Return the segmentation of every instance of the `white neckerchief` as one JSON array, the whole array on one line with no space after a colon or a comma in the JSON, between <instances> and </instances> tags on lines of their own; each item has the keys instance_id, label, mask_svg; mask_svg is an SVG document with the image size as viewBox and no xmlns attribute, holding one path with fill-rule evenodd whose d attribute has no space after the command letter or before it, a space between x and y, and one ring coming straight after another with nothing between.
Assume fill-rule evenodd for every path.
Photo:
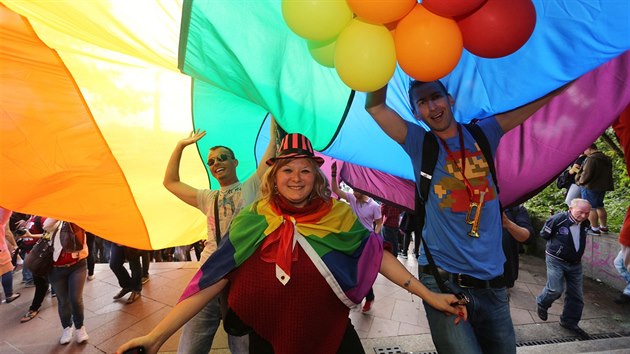
<instances>
[{"instance_id":1,"label":"white neckerchief","mask_svg":"<svg viewBox=\"0 0 630 354\"><path fill-rule=\"evenodd\" d=\"M62 249L62 247L60 239L60 234L62 223L61 221L57 221L54 230L51 234L52 234L53 246L53 261L57 261L61 253Z\"/></svg>"}]
</instances>

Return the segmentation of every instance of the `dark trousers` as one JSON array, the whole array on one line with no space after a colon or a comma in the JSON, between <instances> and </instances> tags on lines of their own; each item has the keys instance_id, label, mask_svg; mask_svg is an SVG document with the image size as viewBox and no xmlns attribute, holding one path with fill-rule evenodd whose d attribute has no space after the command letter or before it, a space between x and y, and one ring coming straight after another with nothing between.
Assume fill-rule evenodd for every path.
<instances>
[{"instance_id":1,"label":"dark trousers","mask_svg":"<svg viewBox=\"0 0 630 354\"><path fill-rule=\"evenodd\" d=\"M150 256L152 251L141 251L142 274L143 277L148 277L149 275L149 266L151 258Z\"/></svg>"},{"instance_id":2,"label":"dark trousers","mask_svg":"<svg viewBox=\"0 0 630 354\"><path fill-rule=\"evenodd\" d=\"M111 252L109 266L116 276L120 286L124 289L129 289L135 291L141 291L142 289L141 279L142 275L142 268L140 262L140 251L123 246L121 246L113 243L111 247ZM129 262L129 266L131 271L131 276L124 266L125 258Z\"/></svg>"},{"instance_id":3,"label":"dark trousers","mask_svg":"<svg viewBox=\"0 0 630 354\"><path fill-rule=\"evenodd\" d=\"M365 353L359 337L350 320L348 318L348 324L339 348L337 351L338 354L363 354ZM274 352L271 344L256 333L252 331L250 334L250 339L249 350L250 354L273 354Z\"/></svg>"},{"instance_id":4,"label":"dark trousers","mask_svg":"<svg viewBox=\"0 0 630 354\"><path fill-rule=\"evenodd\" d=\"M47 276L40 276L34 275L33 278L35 286L35 291L33 299L29 310L33 311L37 311L39 310L44 299L48 291L49 286L49 282Z\"/></svg>"},{"instance_id":5,"label":"dark trousers","mask_svg":"<svg viewBox=\"0 0 630 354\"><path fill-rule=\"evenodd\" d=\"M94 274L95 262L95 235L89 232L86 232L86 242L88 247L87 266L88 271L88 275L92 275Z\"/></svg>"}]
</instances>

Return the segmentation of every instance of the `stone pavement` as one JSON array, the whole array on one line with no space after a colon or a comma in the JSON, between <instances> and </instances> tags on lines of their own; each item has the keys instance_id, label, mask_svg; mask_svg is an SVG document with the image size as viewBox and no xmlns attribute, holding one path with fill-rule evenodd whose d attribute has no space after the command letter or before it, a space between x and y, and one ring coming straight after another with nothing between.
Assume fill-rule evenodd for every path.
<instances>
[{"instance_id":1,"label":"stone pavement","mask_svg":"<svg viewBox=\"0 0 630 354\"><path fill-rule=\"evenodd\" d=\"M20 324L19 319L28 310L35 288L25 288L21 282L21 272L16 273L14 278L15 290L23 295L10 304L1 303L0 308L0 353L113 353L118 345L131 338L148 332L167 314L196 270L196 262L181 262L176 263L151 263L150 280L144 287L142 297L132 305L113 301L111 297L119 291L115 277L106 264L96 264L96 279L87 282L84 290L85 322L90 338L87 344L79 345L74 342L64 347L58 344L61 328L56 309L56 300L48 294L38 316L30 322ZM534 296L542 289L546 280L544 259L522 254L520 277L511 293L512 318L516 329L519 353L584 353L589 352L630 353L630 305L621 306L614 303L613 299L620 291L590 279L585 279L585 307L581 326L596 339L588 341L578 341L572 333L560 327L558 323L563 304L559 300L550 308L548 322L543 322L537 316ZM352 310L350 316L363 342L366 353L393 353L397 352L434 353L434 348L421 301L379 275L374 287L376 298L372 311L364 315L359 309ZM213 354L228 353L225 334L220 331L215 340ZM163 353L176 352L179 332L162 347ZM415 275L416 263L412 256L406 260L399 258Z\"/></svg>"}]
</instances>

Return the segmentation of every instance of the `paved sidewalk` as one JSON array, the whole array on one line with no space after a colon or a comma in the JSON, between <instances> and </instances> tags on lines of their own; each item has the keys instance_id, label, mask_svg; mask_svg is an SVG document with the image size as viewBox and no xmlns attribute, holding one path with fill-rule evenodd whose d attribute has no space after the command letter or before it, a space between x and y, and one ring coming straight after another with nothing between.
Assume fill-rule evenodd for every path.
<instances>
[{"instance_id":1,"label":"paved sidewalk","mask_svg":"<svg viewBox=\"0 0 630 354\"><path fill-rule=\"evenodd\" d=\"M35 288L24 288L19 271L14 278L15 291L23 293L20 298L9 304L1 303L0 308L0 353L113 353L118 345L131 338L146 333L160 321L177 301L183 289L195 272L197 265L193 262L174 263L151 263L149 283L145 284L141 298L133 304L113 301L112 297L119 289L115 277L106 264L96 264L96 279L87 282L84 290L85 322L90 338L87 344L79 345L74 342L64 347L58 344L61 328L56 309L56 300L48 295L38 316L30 322L22 324L18 320L28 310ZM595 352L594 347L611 352L630 352L630 305L622 306L614 303L613 299L619 291L589 279L585 280L585 308L581 326L590 334L604 339L571 343L572 333L560 327L558 323L563 303L558 300L550 309L548 322L539 321L535 311L535 295L543 288L546 278L544 259L522 254L520 277L511 293L511 303L512 315L519 343L530 344L519 348L519 353L574 353ZM374 286L376 297L372 310L364 315L358 308L353 310L350 315L368 354L375 353L374 347L380 348L397 346L406 352L429 353L434 351L428 326L421 301L380 276ZM215 340L213 354L228 353L225 334L220 331ZM177 351L178 332L161 348L164 353ZM416 274L416 261L411 257L406 260L399 258L412 272ZM553 341L570 343L545 344Z\"/></svg>"}]
</instances>

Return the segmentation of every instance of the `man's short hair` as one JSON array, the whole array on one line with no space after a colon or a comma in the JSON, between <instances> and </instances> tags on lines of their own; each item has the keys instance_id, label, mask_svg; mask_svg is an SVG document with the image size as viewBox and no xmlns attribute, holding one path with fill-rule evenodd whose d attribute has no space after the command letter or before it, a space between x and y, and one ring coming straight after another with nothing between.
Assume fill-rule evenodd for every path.
<instances>
[{"instance_id":1,"label":"man's short hair","mask_svg":"<svg viewBox=\"0 0 630 354\"><path fill-rule=\"evenodd\" d=\"M222 148L227 150L231 156L229 156L233 159L235 159L235 155L233 150L230 148L222 145L218 145L210 148L209 151L212 151L217 149Z\"/></svg>"},{"instance_id":2,"label":"man's short hair","mask_svg":"<svg viewBox=\"0 0 630 354\"><path fill-rule=\"evenodd\" d=\"M428 83L437 82L442 89L445 95L449 95L449 94L446 88L443 83L439 80L429 81L430 82L419 81L414 79L412 80L411 80L409 85L408 94L409 102L411 107L412 113L416 113L416 107L413 101L412 93L415 88L423 85Z\"/></svg>"}]
</instances>

